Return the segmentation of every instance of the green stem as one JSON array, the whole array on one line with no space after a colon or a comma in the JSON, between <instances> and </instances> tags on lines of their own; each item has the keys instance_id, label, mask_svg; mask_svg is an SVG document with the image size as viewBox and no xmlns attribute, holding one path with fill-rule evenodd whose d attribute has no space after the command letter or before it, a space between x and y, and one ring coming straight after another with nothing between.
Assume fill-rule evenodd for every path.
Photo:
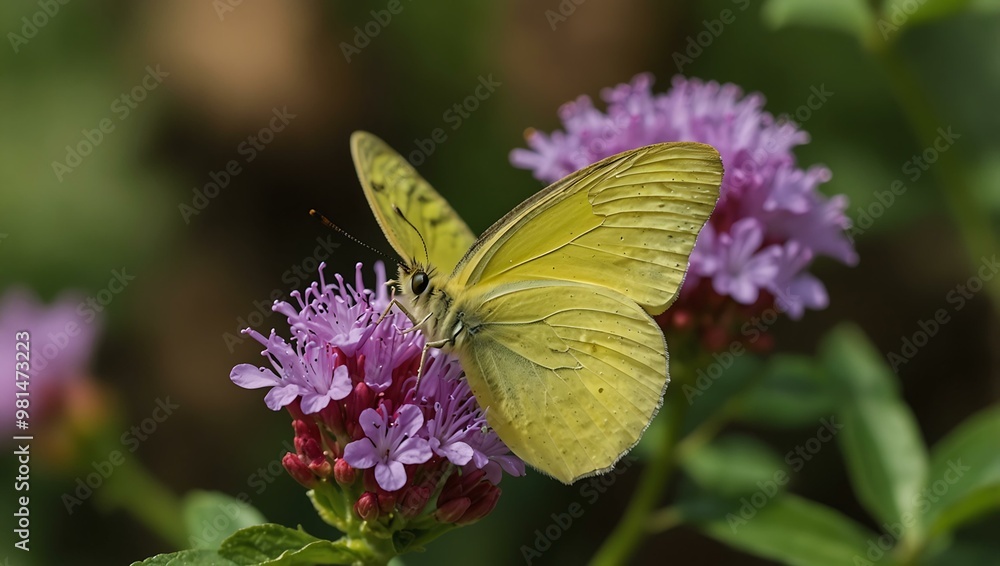
<instances>
[{"instance_id":1,"label":"green stem","mask_svg":"<svg viewBox=\"0 0 1000 566\"><path fill-rule=\"evenodd\" d=\"M170 543L177 549L189 548L189 544L183 518L182 505L174 493L161 483L136 459L121 465L100 489L95 491L96 502L109 509L121 509L130 513L149 529Z\"/></svg>"},{"instance_id":2,"label":"green stem","mask_svg":"<svg viewBox=\"0 0 1000 566\"><path fill-rule=\"evenodd\" d=\"M674 461L676 444L688 405L681 391L676 389L667 394L663 417L667 419L666 439L644 471L639 484L631 499L624 516L610 536L606 539L591 562L592 566L612 566L626 563L646 533L650 514L660 501L669 481Z\"/></svg>"},{"instance_id":3,"label":"green stem","mask_svg":"<svg viewBox=\"0 0 1000 566\"><path fill-rule=\"evenodd\" d=\"M683 522L683 516L680 510L674 506L668 506L653 512L649 517L647 524L647 534L658 534L671 529L679 525Z\"/></svg>"},{"instance_id":4,"label":"green stem","mask_svg":"<svg viewBox=\"0 0 1000 566\"><path fill-rule=\"evenodd\" d=\"M974 265L995 254L1000 247L985 211L977 202L968 173L968 167L962 162L960 150L953 147L939 153L938 160L931 168L938 181L938 185L955 221L956 227L970 260ZM884 69L894 94L913 130L924 147L932 148L939 135L939 129L950 127L936 113L920 82L909 68L892 43L870 41L866 45ZM994 307L1000 314L1000 277L984 282L984 286L991 298Z\"/></svg>"},{"instance_id":5,"label":"green stem","mask_svg":"<svg viewBox=\"0 0 1000 566\"><path fill-rule=\"evenodd\" d=\"M356 537L348 536L346 538L345 545L354 552L363 557L363 564L366 566L384 566L396 555L393 547L391 538L367 537Z\"/></svg>"}]
</instances>

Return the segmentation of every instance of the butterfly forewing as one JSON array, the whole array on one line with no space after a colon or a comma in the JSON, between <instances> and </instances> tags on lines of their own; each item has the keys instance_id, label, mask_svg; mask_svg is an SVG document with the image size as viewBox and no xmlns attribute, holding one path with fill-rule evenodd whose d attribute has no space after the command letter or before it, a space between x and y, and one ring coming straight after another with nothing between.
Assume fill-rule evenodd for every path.
<instances>
[{"instance_id":1,"label":"butterfly forewing","mask_svg":"<svg viewBox=\"0 0 1000 566\"><path fill-rule=\"evenodd\" d=\"M351 138L352 153L357 171L367 199L379 223L390 243L406 262L411 263L415 260L429 263L448 274L475 241L473 233L447 202L416 171L405 159L377 137L367 132L355 132ZM426 243L428 258L424 256L424 245L421 241L421 235Z\"/></svg>"},{"instance_id":2,"label":"butterfly forewing","mask_svg":"<svg viewBox=\"0 0 1000 566\"><path fill-rule=\"evenodd\" d=\"M682 282L696 237L718 200L723 168L718 153L708 145L691 143L672 143L649 146L614 156L561 180L519 206L484 234L456 269L455 280L464 286L534 279L576 281L612 288L637 301L648 313L659 314L672 302Z\"/></svg>"}]
</instances>

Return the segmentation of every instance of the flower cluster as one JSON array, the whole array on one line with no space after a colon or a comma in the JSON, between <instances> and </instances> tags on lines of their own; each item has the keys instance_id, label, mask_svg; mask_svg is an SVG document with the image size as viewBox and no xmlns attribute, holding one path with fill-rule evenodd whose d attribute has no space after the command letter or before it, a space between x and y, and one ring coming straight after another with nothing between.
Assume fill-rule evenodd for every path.
<instances>
[{"instance_id":1,"label":"flower cluster","mask_svg":"<svg viewBox=\"0 0 1000 566\"><path fill-rule=\"evenodd\" d=\"M710 144L720 152L725 170L719 203L692 252L689 273L678 305L665 323L683 327L699 322L692 315L712 310L711 323L701 330L720 330L719 319L747 316L773 305L793 318L800 318L806 309L824 309L829 303L824 285L806 270L816 256L828 256L852 266L858 258L844 231L849 225L846 196L823 197L817 187L830 179L830 170L820 166L800 169L791 149L808 141L808 134L791 121L776 118L764 110L764 97L757 93L746 95L735 85L675 77L672 89L662 94L652 94L652 76L645 74L601 93L607 104L607 112L598 111L586 95L559 109L565 130L546 134L531 129L526 136L530 149L514 149L510 161L516 166L532 170L536 178L549 183L608 156L645 145L671 141L695 141ZM726 334L715 334L716 342L724 343Z\"/></svg>"},{"instance_id":2,"label":"flower cluster","mask_svg":"<svg viewBox=\"0 0 1000 566\"><path fill-rule=\"evenodd\" d=\"M376 292L365 288L359 263L353 288L337 274L334 282L327 282L321 265L319 282L291 295L298 304L275 302L273 310L287 317L292 335L290 344L273 331L266 337L251 329L243 331L261 343L274 369L242 364L232 369L231 381L244 388L270 387L264 401L271 410L287 409L292 414L296 452L287 454L282 463L298 482L328 498L352 504L353 516L345 516L337 504L319 510L340 515L331 522L346 532L379 525L389 532L477 522L496 506L502 474L524 475L524 466L489 428L456 360L440 351L429 350L425 367L418 370L425 339L396 308L380 321L389 304L384 265L376 265ZM325 507L315 495L317 507Z\"/></svg>"}]
</instances>

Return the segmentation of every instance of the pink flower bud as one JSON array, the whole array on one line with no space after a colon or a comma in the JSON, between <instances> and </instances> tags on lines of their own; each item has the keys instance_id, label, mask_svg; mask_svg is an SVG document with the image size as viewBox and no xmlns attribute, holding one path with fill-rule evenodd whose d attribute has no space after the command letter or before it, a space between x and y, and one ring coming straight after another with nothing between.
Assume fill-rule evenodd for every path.
<instances>
[{"instance_id":1,"label":"pink flower bud","mask_svg":"<svg viewBox=\"0 0 1000 566\"><path fill-rule=\"evenodd\" d=\"M356 476L356 470L352 467L342 458L337 458L333 467L333 475L339 485L344 486L348 486L354 483Z\"/></svg>"},{"instance_id":2,"label":"pink flower bud","mask_svg":"<svg viewBox=\"0 0 1000 566\"><path fill-rule=\"evenodd\" d=\"M468 509L471 504L470 499L464 498L455 499L439 506L435 513L435 518L442 523L456 523Z\"/></svg>"},{"instance_id":3,"label":"pink flower bud","mask_svg":"<svg viewBox=\"0 0 1000 566\"><path fill-rule=\"evenodd\" d=\"M303 486L311 489L316 484L316 477L310 470L298 455L291 453L286 453L282 460L282 464L291 476Z\"/></svg>"},{"instance_id":4,"label":"pink flower bud","mask_svg":"<svg viewBox=\"0 0 1000 566\"><path fill-rule=\"evenodd\" d=\"M372 492L364 492L357 501L354 506L355 513L363 520L368 521L373 521L379 518L379 507L376 494Z\"/></svg>"},{"instance_id":5,"label":"pink flower bud","mask_svg":"<svg viewBox=\"0 0 1000 566\"><path fill-rule=\"evenodd\" d=\"M498 488L486 480L481 483L489 488L477 499L473 499L473 501L464 514L455 522L460 525L465 525L473 523L487 516L495 507L497 503L501 492Z\"/></svg>"}]
</instances>

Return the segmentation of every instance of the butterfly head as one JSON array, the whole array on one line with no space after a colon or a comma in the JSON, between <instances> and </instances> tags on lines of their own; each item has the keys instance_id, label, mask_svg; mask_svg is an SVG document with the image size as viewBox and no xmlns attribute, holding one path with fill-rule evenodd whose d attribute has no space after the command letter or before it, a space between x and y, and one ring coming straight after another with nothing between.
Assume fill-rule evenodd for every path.
<instances>
[{"instance_id":1,"label":"butterfly head","mask_svg":"<svg viewBox=\"0 0 1000 566\"><path fill-rule=\"evenodd\" d=\"M437 273L433 266L425 265L417 262L400 263L397 280L403 295L410 297L411 303L418 311L425 312L427 303L440 287Z\"/></svg>"}]
</instances>

